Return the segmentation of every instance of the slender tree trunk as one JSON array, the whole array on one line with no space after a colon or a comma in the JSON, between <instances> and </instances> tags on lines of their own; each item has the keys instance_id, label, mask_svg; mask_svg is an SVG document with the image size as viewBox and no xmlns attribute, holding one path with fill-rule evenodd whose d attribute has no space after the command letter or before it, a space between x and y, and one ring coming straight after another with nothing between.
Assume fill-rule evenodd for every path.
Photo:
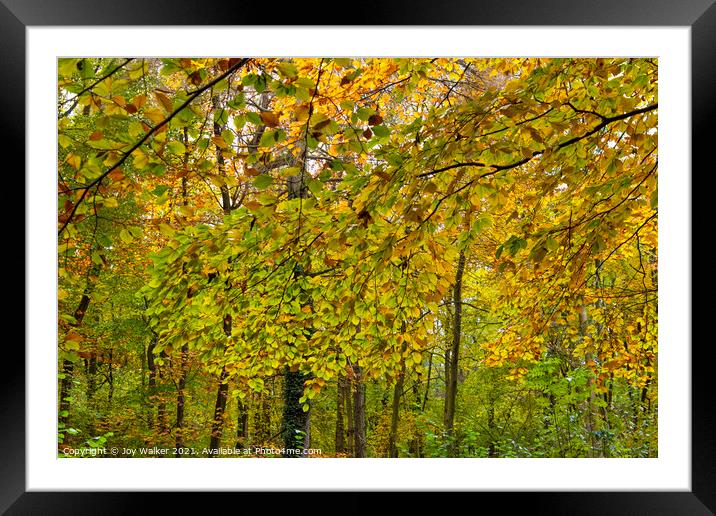
<instances>
[{"instance_id":1,"label":"slender tree trunk","mask_svg":"<svg viewBox=\"0 0 716 516\"><path fill-rule=\"evenodd\" d=\"M169 433L168 425L168 416L166 399L163 394L158 394L157 413L157 430L160 437ZM165 374L164 368L157 368L159 383L161 384ZM163 361L166 357L166 354L163 350L160 354L160 357Z\"/></svg>"},{"instance_id":2,"label":"slender tree trunk","mask_svg":"<svg viewBox=\"0 0 716 516\"><path fill-rule=\"evenodd\" d=\"M403 392L405 372L405 364L403 356L407 347L405 342L402 343L401 350L400 371L394 387L392 406L391 427L390 427L388 451L388 457L393 458L398 458L397 441L397 433L399 420L400 402ZM405 323L403 323L402 330L405 333Z\"/></svg>"},{"instance_id":3,"label":"slender tree trunk","mask_svg":"<svg viewBox=\"0 0 716 516\"><path fill-rule=\"evenodd\" d=\"M341 454L345 453L345 441L344 418L344 388L345 378L343 375L339 374L337 382L336 395L337 393L336 404L336 414L335 437L335 450L336 454Z\"/></svg>"},{"instance_id":4,"label":"slender tree trunk","mask_svg":"<svg viewBox=\"0 0 716 516\"><path fill-rule=\"evenodd\" d=\"M586 387L588 391L586 418L586 424L590 445L590 454L593 458L597 453L596 449L594 411L594 381L590 373ZM587 333L588 317L586 305L583 303L579 310L579 329L580 335L583 339ZM592 353L585 353L585 360L588 365L593 359Z\"/></svg>"},{"instance_id":5,"label":"slender tree trunk","mask_svg":"<svg viewBox=\"0 0 716 516\"><path fill-rule=\"evenodd\" d=\"M455 456L457 451L454 432L454 422L456 403L458 372L458 363L461 338L462 306L462 283L465 264L465 255L463 250L459 255L453 292L453 309L454 309L452 346L450 352L448 384L448 388L446 393L445 410L445 426L450 442L450 456Z\"/></svg>"},{"instance_id":6,"label":"slender tree trunk","mask_svg":"<svg viewBox=\"0 0 716 516\"><path fill-rule=\"evenodd\" d=\"M261 397L261 402L262 420L264 423L266 429L266 433L269 439L273 437L272 423L271 412L271 400L275 399L275 388L274 381L273 377L270 381L271 387L268 394Z\"/></svg>"},{"instance_id":7,"label":"slender tree trunk","mask_svg":"<svg viewBox=\"0 0 716 516\"><path fill-rule=\"evenodd\" d=\"M209 448L213 450L219 447L223 426L224 417L228 393L228 373L225 367L222 368L219 379L213 417L210 444ZM224 315L223 326L223 330L226 336L230 338L232 331L232 320L231 315Z\"/></svg>"},{"instance_id":8,"label":"slender tree trunk","mask_svg":"<svg viewBox=\"0 0 716 516\"><path fill-rule=\"evenodd\" d=\"M304 385L308 377L297 369L293 370L286 366L284 376L284 405L281 431L286 449L298 449L302 451L308 448L310 436L310 400L308 411L304 411L300 399L303 395ZM303 177L305 163L303 163L301 175L288 176L287 181L288 199L298 199L306 197L306 190ZM294 269L294 278L304 273L297 264ZM288 457L294 457L299 456L292 454ZM299 237L300 235L300 219L299 221Z\"/></svg>"},{"instance_id":9,"label":"slender tree trunk","mask_svg":"<svg viewBox=\"0 0 716 516\"><path fill-rule=\"evenodd\" d=\"M355 457L355 434L353 408L353 398L352 394L354 381L353 383L351 376L346 376L344 382L344 393L343 397L345 400L345 413L347 422L346 441L346 450L349 456Z\"/></svg>"},{"instance_id":10,"label":"slender tree trunk","mask_svg":"<svg viewBox=\"0 0 716 516\"><path fill-rule=\"evenodd\" d=\"M214 410L214 416L212 422L211 437L209 447L211 451L219 448L222 432L224 415L226 407L228 388L228 384L227 380L228 374L225 368L222 368L219 379L219 385L218 387Z\"/></svg>"},{"instance_id":11,"label":"slender tree trunk","mask_svg":"<svg viewBox=\"0 0 716 516\"><path fill-rule=\"evenodd\" d=\"M74 365L72 361L68 359L64 359L62 365L62 371L63 377L60 384L59 403L59 416L58 421L65 426L65 428L69 427L71 403L70 392L74 378ZM89 271L87 283L79 304L74 313L74 323L71 325L76 328L80 326L88 308L90 300L90 296L94 290L95 284L94 278L99 274L99 266L93 264Z\"/></svg>"},{"instance_id":12,"label":"slender tree trunk","mask_svg":"<svg viewBox=\"0 0 716 516\"><path fill-rule=\"evenodd\" d=\"M285 448L293 450L297 449L302 451L305 449L307 433L306 429L310 423L308 412L304 412L302 403L298 400L303 396L304 384L307 376L297 371L291 371L287 366L284 375L284 405L281 431ZM288 453L287 457L297 457L298 455Z\"/></svg>"},{"instance_id":13,"label":"slender tree trunk","mask_svg":"<svg viewBox=\"0 0 716 516\"><path fill-rule=\"evenodd\" d=\"M397 434L399 419L400 400L402 395L404 380L403 374L400 374L395 384L394 388L392 404L392 411L390 432L389 436L388 457L391 458L398 458L397 439Z\"/></svg>"},{"instance_id":14,"label":"slender tree trunk","mask_svg":"<svg viewBox=\"0 0 716 516\"><path fill-rule=\"evenodd\" d=\"M180 449L184 447L184 437L183 432L185 408L186 401L185 392L188 373L188 343L184 343L181 348L180 363L180 373L177 388L177 393L175 430L175 439L176 457L181 457ZM188 131L186 126L183 131L183 142L185 146L185 150L183 162L184 174L181 179L182 193L182 206L188 206L187 182L189 154L188 147ZM191 299L193 294L190 290L187 294L187 299Z\"/></svg>"},{"instance_id":15,"label":"slender tree trunk","mask_svg":"<svg viewBox=\"0 0 716 516\"><path fill-rule=\"evenodd\" d=\"M409 450L411 457L423 457L423 434L414 429L412 437L410 441ZM422 404L420 391L418 382L417 381L413 383L412 389L414 397L414 402L412 405L412 410L414 419L417 420L422 410Z\"/></svg>"},{"instance_id":16,"label":"slender tree trunk","mask_svg":"<svg viewBox=\"0 0 716 516\"><path fill-rule=\"evenodd\" d=\"M362 368L357 365L353 365L354 379L355 377L353 396L353 416L354 438L354 456L362 458L366 456L366 442L365 395L365 385L362 378Z\"/></svg>"},{"instance_id":17,"label":"slender tree trunk","mask_svg":"<svg viewBox=\"0 0 716 516\"><path fill-rule=\"evenodd\" d=\"M158 335L152 331L153 336L147 348L146 354L146 358L148 374L148 403L149 411L148 424L149 428L153 428L154 424L154 406L156 402L157 393L156 384L157 371L156 370L156 365L154 361L154 350L157 343Z\"/></svg>"},{"instance_id":18,"label":"slender tree trunk","mask_svg":"<svg viewBox=\"0 0 716 516\"><path fill-rule=\"evenodd\" d=\"M490 404L488 408L488 422L487 420L488 426L489 439L488 448L488 458L495 458L497 455L495 441L495 435L496 431L495 422L495 418L494 399L490 399Z\"/></svg>"},{"instance_id":19,"label":"slender tree trunk","mask_svg":"<svg viewBox=\"0 0 716 516\"><path fill-rule=\"evenodd\" d=\"M108 404L111 408L114 393L113 362L113 350L109 350L108 375L108 389L109 387L108 396Z\"/></svg>"},{"instance_id":20,"label":"slender tree trunk","mask_svg":"<svg viewBox=\"0 0 716 516\"><path fill-rule=\"evenodd\" d=\"M447 411L448 405L447 401L450 388L451 357L450 354L452 340L450 342L446 342L443 356L444 386L443 415L443 422L447 422ZM445 322L445 331L446 339L449 334L452 339L453 313L449 317Z\"/></svg>"},{"instance_id":21,"label":"slender tree trunk","mask_svg":"<svg viewBox=\"0 0 716 516\"><path fill-rule=\"evenodd\" d=\"M185 343L181 348L180 369L180 375L177 388L176 420L175 425L176 429L175 436L176 457L181 457L182 455L179 450L179 449L184 447L183 425L184 421L185 405L185 391L187 378L188 344Z\"/></svg>"},{"instance_id":22,"label":"slender tree trunk","mask_svg":"<svg viewBox=\"0 0 716 516\"><path fill-rule=\"evenodd\" d=\"M239 449L246 447L246 440L248 433L248 412L245 403L239 398L237 398L237 438L235 447Z\"/></svg>"},{"instance_id":23,"label":"slender tree trunk","mask_svg":"<svg viewBox=\"0 0 716 516\"><path fill-rule=\"evenodd\" d=\"M428 372L427 373L426 386L424 395L421 407L421 412L425 412L426 405L428 400L430 389L431 377L433 361L433 354L431 351L429 354Z\"/></svg>"}]
</instances>

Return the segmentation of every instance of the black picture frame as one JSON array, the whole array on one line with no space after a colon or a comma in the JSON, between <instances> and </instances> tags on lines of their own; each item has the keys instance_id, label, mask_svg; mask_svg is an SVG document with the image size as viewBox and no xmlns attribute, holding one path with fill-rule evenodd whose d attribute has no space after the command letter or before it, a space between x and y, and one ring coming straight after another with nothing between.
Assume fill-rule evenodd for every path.
<instances>
[{"instance_id":1,"label":"black picture frame","mask_svg":"<svg viewBox=\"0 0 716 516\"><path fill-rule=\"evenodd\" d=\"M347 15L325 0L279 9L268 9L264 2L221 2L206 0L121 0L100 3L95 0L0 0L0 67L3 76L0 99L2 141L7 153L20 158L14 170L24 170L24 155L16 150L25 148L26 63L25 32L26 26L155 25L251 25L258 21L268 25L304 23L308 25L376 25L631 26L687 26L691 28L692 134L692 170L707 174L713 169L711 152L716 116L716 73L714 55L716 48L716 7L713 0L543 0L537 3L508 0L485 2L458 0L444 2L423 0L360 3ZM484 502L506 503L517 512L543 514L650 514L689 515L712 514L716 511L716 455L713 448L716 432L711 383L710 339L692 339L692 490L688 492L576 492L470 493L470 506L489 508ZM160 504L163 513L185 513L186 495L179 493L115 492L105 493L63 492L25 492L25 368L25 351L16 338L6 338L0 382L0 510L8 514L130 514L148 512L147 496ZM341 502L342 512L371 510L365 493L346 493ZM414 493L405 499L402 513L417 508L425 509L425 495ZM700 306L693 296L691 321L708 320L709 301ZM210 503L217 506L243 493L214 493ZM18 263L20 254L13 250L9 272L22 268L28 276L23 249L23 263ZM18 198L16 179L8 196ZM6 296L18 299L20 290L7 291ZM16 215L9 217L9 225L16 225ZM692 206L709 206L708 202L697 204L694 199ZM700 220L692 210L693 224ZM25 200L33 193L25 190ZM252 499L244 494L242 500Z\"/></svg>"}]
</instances>

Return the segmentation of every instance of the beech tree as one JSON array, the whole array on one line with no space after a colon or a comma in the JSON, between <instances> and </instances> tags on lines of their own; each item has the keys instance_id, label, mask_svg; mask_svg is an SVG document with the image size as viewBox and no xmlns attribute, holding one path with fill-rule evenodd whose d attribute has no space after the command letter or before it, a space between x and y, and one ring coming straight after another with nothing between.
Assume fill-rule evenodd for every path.
<instances>
[{"instance_id":1,"label":"beech tree","mask_svg":"<svg viewBox=\"0 0 716 516\"><path fill-rule=\"evenodd\" d=\"M654 456L656 452L658 285L657 222L657 62L649 59L258 58L75 58L58 60L58 231L61 448L105 435L129 445L153 444L213 452L223 445L268 446L342 456ZM112 393L102 408L93 402L105 385ZM99 363L105 364L106 382L96 384ZM88 361L83 375L75 374L79 360ZM177 408L173 424L167 414L170 403Z\"/></svg>"}]
</instances>

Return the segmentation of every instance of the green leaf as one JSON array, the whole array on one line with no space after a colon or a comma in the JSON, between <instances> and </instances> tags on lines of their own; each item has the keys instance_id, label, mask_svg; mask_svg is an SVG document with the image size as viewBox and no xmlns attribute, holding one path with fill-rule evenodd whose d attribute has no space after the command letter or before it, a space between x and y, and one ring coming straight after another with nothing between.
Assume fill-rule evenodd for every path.
<instances>
[{"instance_id":1,"label":"green leaf","mask_svg":"<svg viewBox=\"0 0 716 516\"><path fill-rule=\"evenodd\" d=\"M128 244L132 242L134 239L126 229L122 229L120 232L120 239L124 242Z\"/></svg>"},{"instance_id":2,"label":"green leaf","mask_svg":"<svg viewBox=\"0 0 716 516\"><path fill-rule=\"evenodd\" d=\"M250 111L245 114L247 120L254 125L259 126L263 125L263 121L261 119L259 114L255 112L251 111Z\"/></svg>"},{"instance_id":3,"label":"green leaf","mask_svg":"<svg viewBox=\"0 0 716 516\"><path fill-rule=\"evenodd\" d=\"M161 223L159 227L162 234L170 238L174 236L175 232L174 228L173 228L169 225L165 223Z\"/></svg>"},{"instance_id":4,"label":"green leaf","mask_svg":"<svg viewBox=\"0 0 716 516\"><path fill-rule=\"evenodd\" d=\"M260 141L260 146L267 147L273 146L276 141L275 138L275 131L266 130L262 135Z\"/></svg>"},{"instance_id":5,"label":"green leaf","mask_svg":"<svg viewBox=\"0 0 716 516\"><path fill-rule=\"evenodd\" d=\"M364 108L359 108L356 112L357 117L361 120L364 121L368 121L369 118L376 113L374 109L368 108L362 107Z\"/></svg>"},{"instance_id":6,"label":"green leaf","mask_svg":"<svg viewBox=\"0 0 716 516\"><path fill-rule=\"evenodd\" d=\"M297 69L296 65L290 62L281 62L277 64L278 71L285 77L290 78L296 78L298 73L298 69Z\"/></svg>"},{"instance_id":7,"label":"green leaf","mask_svg":"<svg viewBox=\"0 0 716 516\"><path fill-rule=\"evenodd\" d=\"M372 127L372 130L374 134L380 137L385 137L389 136L390 132L390 129L383 125L377 125Z\"/></svg>"},{"instance_id":8,"label":"green leaf","mask_svg":"<svg viewBox=\"0 0 716 516\"><path fill-rule=\"evenodd\" d=\"M157 185L153 191L152 193L157 196L161 196L167 191L169 187L166 185Z\"/></svg>"},{"instance_id":9,"label":"green leaf","mask_svg":"<svg viewBox=\"0 0 716 516\"><path fill-rule=\"evenodd\" d=\"M67 136L63 134L58 134L58 142L61 147L66 148L72 144L72 140Z\"/></svg>"},{"instance_id":10,"label":"green leaf","mask_svg":"<svg viewBox=\"0 0 716 516\"><path fill-rule=\"evenodd\" d=\"M318 196L322 193L323 189L323 183L320 181L316 179L307 179L306 183L309 189L314 195Z\"/></svg>"},{"instance_id":11,"label":"green leaf","mask_svg":"<svg viewBox=\"0 0 716 516\"><path fill-rule=\"evenodd\" d=\"M233 132L227 129L221 132L221 136L224 140L230 146L232 145L234 140L234 136Z\"/></svg>"},{"instance_id":12,"label":"green leaf","mask_svg":"<svg viewBox=\"0 0 716 516\"><path fill-rule=\"evenodd\" d=\"M214 114L214 123L219 125L221 127L225 126L228 120L229 112L225 109L220 109L219 111L215 111Z\"/></svg>"},{"instance_id":13,"label":"green leaf","mask_svg":"<svg viewBox=\"0 0 716 516\"><path fill-rule=\"evenodd\" d=\"M186 148L182 142L176 141L172 141L168 143L167 144L167 148L171 153L176 154L183 154L186 150Z\"/></svg>"},{"instance_id":14,"label":"green leaf","mask_svg":"<svg viewBox=\"0 0 716 516\"><path fill-rule=\"evenodd\" d=\"M260 189L264 189L270 186L273 182L273 178L266 174L261 174L255 178L253 183L256 188Z\"/></svg>"}]
</instances>

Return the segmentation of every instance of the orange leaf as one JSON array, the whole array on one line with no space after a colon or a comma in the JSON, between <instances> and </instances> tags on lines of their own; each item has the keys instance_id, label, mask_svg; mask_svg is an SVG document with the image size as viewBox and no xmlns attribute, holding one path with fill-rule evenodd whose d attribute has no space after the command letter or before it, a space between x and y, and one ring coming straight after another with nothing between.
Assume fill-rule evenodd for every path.
<instances>
[{"instance_id":1,"label":"orange leaf","mask_svg":"<svg viewBox=\"0 0 716 516\"><path fill-rule=\"evenodd\" d=\"M145 104L147 99L146 95L141 94L136 96L132 99L132 104L138 108L140 108Z\"/></svg>"},{"instance_id":2,"label":"orange leaf","mask_svg":"<svg viewBox=\"0 0 716 516\"><path fill-rule=\"evenodd\" d=\"M80 342L82 341L82 336L78 333L74 331L69 331L65 338L65 341L69 341Z\"/></svg>"},{"instance_id":3,"label":"orange leaf","mask_svg":"<svg viewBox=\"0 0 716 516\"><path fill-rule=\"evenodd\" d=\"M155 95L156 97L162 105L167 112L171 112L173 109L173 105L171 100L163 93L159 91L155 91Z\"/></svg>"},{"instance_id":4,"label":"orange leaf","mask_svg":"<svg viewBox=\"0 0 716 516\"><path fill-rule=\"evenodd\" d=\"M120 169L116 169L114 170L108 174L108 177L113 181L120 181L125 177L121 170Z\"/></svg>"},{"instance_id":5,"label":"orange leaf","mask_svg":"<svg viewBox=\"0 0 716 516\"><path fill-rule=\"evenodd\" d=\"M261 112L260 115L261 120L269 127L276 127L279 123L279 116L272 112Z\"/></svg>"}]
</instances>

